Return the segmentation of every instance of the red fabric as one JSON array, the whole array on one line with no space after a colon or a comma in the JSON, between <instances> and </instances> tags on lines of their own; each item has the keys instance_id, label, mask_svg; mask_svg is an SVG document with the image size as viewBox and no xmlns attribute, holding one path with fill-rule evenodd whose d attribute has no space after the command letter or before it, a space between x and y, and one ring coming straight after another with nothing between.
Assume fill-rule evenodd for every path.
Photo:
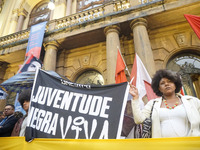
<instances>
[{"instance_id":1,"label":"red fabric","mask_svg":"<svg viewBox=\"0 0 200 150\"><path fill-rule=\"evenodd\" d=\"M180 92L182 96L183 95L184 97L184 94L185 96L184 91L182 87Z\"/></svg>"},{"instance_id":2,"label":"red fabric","mask_svg":"<svg viewBox=\"0 0 200 150\"><path fill-rule=\"evenodd\" d=\"M127 82L127 80L124 69L125 69L125 64L121 55L118 49L117 61L116 66L115 79L116 83L117 83Z\"/></svg>"},{"instance_id":3,"label":"red fabric","mask_svg":"<svg viewBox=\"0 0 200 150\"><path fill-rule=\"evenodd\" d=\"M36 57L38 60L40 58L41 48L42 47L36 47L32 48L31 50L29 50L28 54L27 52L25 56L27 57L32 55Z\"/></svg>"},{"instance_id":4,"label":"red fabric","mask_svg":"<svg viewBox=\"0 0 200 150\"><path fill-rule=\"evenodd\" d=\"M192 15L184 14L185 17L194 31L200 40L200 17L198 16Z\"/></svg>"},{"instance_id":5,"label":"red fabric","mask_svg":"<svg viewBox=\"0 0 200 150\"><path fill-rule=\"evenodd\" d=\"M144 83L147 95L148 100L154 99L158 97L153 91L152 87L151 89L151 84L146 81L144 81Z\"/></svg>"},{"instance_id":6,"label":"red fabric","mask_svg":"<svg viewBox=\"0 0 200 150\"><path fill-rule=\"evenodd\" d=\"M136 55L135 53L135 57L132 69L130 77L132 81L131 83L135 86L136 86L137 72L137 64ZM133 79L133 77L134 77L134 78Z\"/></svg>"},{"instance_id":7,"label":"red fabric","mask_svg":"<svg viewBox=\"0 0 200 150\"><path fill-rule=\"evenodd\" d=\"M32 53L27 59L26 64L29 64L33 58L34 56Z\"/></svg>"},{"instance_id":8,"label":"red fabric","mask_svg":"<svg viewBox=\"0 0 200 150\"><path fill-rule=\"evenodd\" d=\"M183 85L180 92L183 96L186 95L187 95L187 93Z\"/></svg>"}]
</instances>

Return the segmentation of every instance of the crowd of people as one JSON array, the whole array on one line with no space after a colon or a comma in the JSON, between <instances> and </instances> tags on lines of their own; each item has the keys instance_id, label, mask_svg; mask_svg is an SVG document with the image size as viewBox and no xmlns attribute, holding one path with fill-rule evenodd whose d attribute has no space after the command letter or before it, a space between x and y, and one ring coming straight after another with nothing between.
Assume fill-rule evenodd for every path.
<instances>
[{"instance_id":1,"label":"crowd of people","mask_svg":"<svg viewBox=\"0 0 200 150\"><path fill-rule=\"evenodd\" d=\"M180 75L169 70L162 69L157 71L152 79L151 86L154 92L159 98L154 99L149 101L141 111L139 100L140 102L139 95L137 88L133 85L130 85L130 90L129 92L132 96L131 105L135 123L140 125L145 119L149 117L152 109L152 138L171 137L200 136L200 101L198 98L186 95L186 96L179 94L182 87L182 83ZM20 93L18 100L23 108L26 112L25 116L16 115L14 105L10 104L6 105L3 113L4 117L0 121L0 137L13 136L24 136L26 127L28 111L30 102L31 90L25 90Z\"/></svg>"},{"instance_id":2,"label":"crowd of people","mask_svg":"<svg viewBox=\"0 0 200 150\"><path fill-rule=\"evenodd\" d=\"M27 90L22 91L19 96L18 100L20 103L22 107L26 112L26 114L24 117L23 114L20 112L15 112L15 106L11 104L7 104L4 109L3 116L1 120L0 121L0 137L18 136L24 136L25 134L26 125L28 112L30 100L31 94L31 89L27 89Z\"/></svg>"}]
</instances>

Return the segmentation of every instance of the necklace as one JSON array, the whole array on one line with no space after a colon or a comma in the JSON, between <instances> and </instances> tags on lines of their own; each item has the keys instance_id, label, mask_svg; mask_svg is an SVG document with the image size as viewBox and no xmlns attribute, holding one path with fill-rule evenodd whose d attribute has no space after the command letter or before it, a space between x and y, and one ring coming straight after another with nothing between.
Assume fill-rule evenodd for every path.
<instances>
[{"instance_id":1,"label":"necklace","mask_svg":"<svg viewBox=\"0 0 200 150\"><path fill-rule=\"evenodd\" d=\"M177 105L178 107L178 102L179 104L178 100L174 105L175 106L170 107L167 103L167 100L163 99L165 100L163 100L166 107L166 108L170 109L174 109Z\"/></svg>"}]
</instances>

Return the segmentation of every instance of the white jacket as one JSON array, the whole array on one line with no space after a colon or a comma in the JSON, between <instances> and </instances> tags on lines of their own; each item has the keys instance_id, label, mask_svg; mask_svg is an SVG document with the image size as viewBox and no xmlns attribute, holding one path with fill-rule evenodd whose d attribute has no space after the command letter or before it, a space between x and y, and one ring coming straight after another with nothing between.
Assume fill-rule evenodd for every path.
<instances>
[{"instance_id":1,"label":"white jacket","mask_svg":"<svg viewBox=\"0 0 200 150\"><path fill-rule=\"evenodd\" d=\"M153 104L153 101L156 101L153 109L152 116L152 138L160 138L161 136L161 130L160 125L159 112L162 100L162 98L156 98L158 99L151 100L146 104L143 110L140 110L139 101L140 100L131 100L133 114L135 123L138 124L142 123L146 118L150 116L150 112ZM180 96L184 106L185 107L189 122L190 122L190 128L188 136L200 136L200 100L197 98L190 96L183 96L179 94L178 95Z\"/></svg>"}]
</instances>

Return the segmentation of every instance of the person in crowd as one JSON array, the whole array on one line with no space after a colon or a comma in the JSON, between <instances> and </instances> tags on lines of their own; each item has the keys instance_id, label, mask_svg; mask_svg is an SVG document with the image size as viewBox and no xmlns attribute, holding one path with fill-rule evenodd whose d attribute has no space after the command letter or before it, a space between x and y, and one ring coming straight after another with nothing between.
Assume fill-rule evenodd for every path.
<instances>
[{"instance_id":1,"label":"person in crowd","mask_svg":"<svg viewBox=\"0 0 200 150\"><path fill-rule=\"evenodd\" d=\"M135 122L138 124L142 123L146 118L150 116L151 109L154 101L155 102L152 113L152 138L171 137L199 136L200 136L200 99L187 95L183 96L179 93L182 87L181 79L179 75L169 70L162 69L157 71L154 76L151 85L153 90L156 95L161 97L149 101L141 111L139 104L138 91L136 87L130 84L130 93L133 97L131 101L132 109Z\"/></svg>"},{"instance_id":2,"label":"person in crowd","mask_svg":"<svg viewBox=\"0 0 200 150\"><path fill-rule=\"evenodd\" d=\"M0 137L4 137L11 136L12 131L15 125L15 124L18 120L14 115L15 110L15 106L11 104L7 104L5 107L4 112L5 118L0 121Z\"/></svg>"},{"instance_id":3,"label":"person in crowd","mask_svg":"<svg viewBox=\"0 0 200 150\"><path fill-rule=\"evenodd\" d=\"M30 103L31 91L31 89L26 89L28 90L23 90L20 94L18 100L20 103L22 107L26 112L26 115L18 120L17 123L16 123L11 135L12 136L23 136L25 135L25 131L27 123L27 119L28 111Z\"/></svg>"}]
</instances>

